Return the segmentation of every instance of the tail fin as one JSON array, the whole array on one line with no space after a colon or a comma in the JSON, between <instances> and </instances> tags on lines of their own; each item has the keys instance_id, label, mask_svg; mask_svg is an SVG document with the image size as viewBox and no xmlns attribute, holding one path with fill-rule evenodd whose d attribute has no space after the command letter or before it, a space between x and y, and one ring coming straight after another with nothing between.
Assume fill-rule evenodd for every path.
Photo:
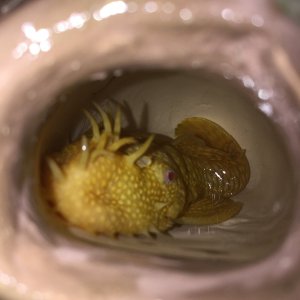
<instances>
[{"instance_id":1,"label":"tail fin","mask_svg":"<svg viewBox=\"0 0 300 300\"><path fill-rule=\"evenodd\" d=\"M184 136L192 136L196 137L200 139L204 142L206 146L216 149L221 150L232 155L244 153L244 151L233 137L220 126L212 121L204 118L196 117L186 119L179 124L175 130L175 134L177 138Z\"/></svg>"}]
</instances>

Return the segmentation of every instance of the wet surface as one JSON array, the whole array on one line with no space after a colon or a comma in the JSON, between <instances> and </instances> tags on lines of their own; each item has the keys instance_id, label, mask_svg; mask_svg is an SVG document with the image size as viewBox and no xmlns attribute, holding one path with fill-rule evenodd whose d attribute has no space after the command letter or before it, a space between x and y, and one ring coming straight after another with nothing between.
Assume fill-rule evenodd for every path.
<instances>
[{"instance_id":1,"label":"wet surface","mask_svg":"<svg viewBox=\"0 0 300 300\"><path fill-rule=\"evenodd\" d=\"M1 231L0 264L3 293L12 293L33 298L66 299L76 291L77 299L96 297L131 299L181 298L188 299L205 294L214 299L222 299L225 291L239 298L254 290L263 299L277 299L286 286L287 279L292 277L298 261L293 249L297 249L296 220L287 232L292 217L287 217L291 207L283 199L291 199L295 206L296 192L291 198L298 168L297 155L299 114L293 90L295 79L284 63L280 68L273 59L274 48L296 52L297 45L293 42L291 48L285 46L297 30L277 16L264 1L212 1L200 7L197 1L186 2L156 1L132 2L120 1L84 3L80 1L66 2L62 7L60 1L41 1L32 3L6 20L0 28L0 36L3 47L0 57L2 68L0 72L2 97L0 114L1 142L1 227L6 229ZM119 76L129 69L146 69L156 67L168 69L194 69L218 74L233 82L250 97L243 102L245 115L240 114L236 104L242 103L220 90L214 97L222 99L223 110L212 104L204 87L199 91L196 84L190 85L183 78L173 81L173 89L166 84L157 89L149 84L147 94L141 89L127 89L120 83L118 88L102 94L99 102L112 95L121 102L126 99L137 120L143 116L141 103L149 102L149 119L153 122L150 129L171 135L175 123L185 115L200 112L209 116L237 135L244 147L249 150L254 173L248 189L242 197L251 197L242 217L221 226L181 228L174 232L175 238L163 237L156 240L121 240L92 240L90 244L57 234L37 218L32 201L32 191L37 183L32 176L34 172L36 138L42 124L52 124L53 133L57 133L56 141L62 141L73 129L82 127L79 116L86 97L94 97L95 87L83 88L76 96L78 100L70 102L63 92L67 87L74 86L88 78L99 84L112 72ZM276 26L284 23L289 34L285 40L278 37ZM266 193L267 202L260 202L261 196L251 194L256 188ZM66 104L65 110L55 109L58 98ZM54 145L51 130L44 145ZM267 176L254 170L269 170L276 169ZM289 155L283 154L280 142L287 146ZM197 103L188 91L194 91L201 103ZM55 111L58 122L51 122L51 114ZM197 258L197 264L188 262L188 257ZM293 166L285 162L286 157L293 159ZM236 101L234 105L227 106L225 101ZM174 250L174 245L179 239L181 244ZM278 178L267 184L265 179ZM116 250L120 247L134 252ZM45 261L47 261L47 276L45 276ZM265 284L274 288L265 290ZM177 97L176 106L171 102ZM253 130L260 123L262 128ZM264 256L260 263L253 263ZM239 116L239 122L232 116Z\"/></svg>"}]
</instances>

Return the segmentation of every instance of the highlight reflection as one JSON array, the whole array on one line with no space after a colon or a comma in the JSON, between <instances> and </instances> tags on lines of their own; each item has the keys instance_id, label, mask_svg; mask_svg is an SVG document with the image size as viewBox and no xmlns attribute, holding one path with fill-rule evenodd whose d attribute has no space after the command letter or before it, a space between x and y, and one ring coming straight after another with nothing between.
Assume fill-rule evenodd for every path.
<instances>
[{"instance_id":1,"label":"highlight reflection","mask_svg":"<svg viewBox=\"0 0 300 300\"><path fill-rule=\"evenodd\" d=\"M128 4L123 1L114 1L105 5L100 9L99 10L94 12L93 14L93 18L97 21L101 21L102 20L110 17L116 15L125 13L128 9Z\"/></svg>"}]
</instances>

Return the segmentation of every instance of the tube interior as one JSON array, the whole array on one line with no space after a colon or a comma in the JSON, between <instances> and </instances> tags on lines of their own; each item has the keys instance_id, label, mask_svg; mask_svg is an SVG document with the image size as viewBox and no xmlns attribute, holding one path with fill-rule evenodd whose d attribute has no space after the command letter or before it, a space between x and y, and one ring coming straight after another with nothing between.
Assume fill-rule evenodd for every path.
<instances>
[{"instance_id":1,"label":"tube interior","mask_svg":"<svg viewBox=\"0 0 300 300\"><path fill-rule=\"evenodd\" d=\"M253 105L248 94L230 81L200 72L192 71L138 71L121 74L107 76L104 80L83 82L61 93L58 97L59 101L56 108L50 116L42 131L40 153L41 159L48 153L58 149L69 140L74 140L88 129L88 123L83 114L81 109L91 109L93 101L100 103L104 109L109 110L119 103L124 110L123 127L130 132L136 129L173 136L176 125L186 117L201 116L212 120L227 130L245 150L251 166L251 179L246 189L234 198L244 203L244 207L238 216L221 224L206 226L179 226L170 231L170 236L160 236L155 239L147 238L130 238L120 237L117 241L97 236L90 236L77 229L67 229L68 232L98 245L124 248L173 257L191 257L207 261L232 262L249 262L269 254L280 245L286 232L293 203L293 191L291 185L291 169L282 138L271 121Z\"/></svg>"}]
</instances>

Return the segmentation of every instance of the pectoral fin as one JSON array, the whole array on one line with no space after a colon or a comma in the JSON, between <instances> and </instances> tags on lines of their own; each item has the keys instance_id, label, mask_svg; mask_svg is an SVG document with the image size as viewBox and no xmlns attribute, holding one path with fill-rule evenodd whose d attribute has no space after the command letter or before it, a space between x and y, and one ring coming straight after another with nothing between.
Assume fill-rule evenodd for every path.
<instances>
[{"instance_id":1,"label":"pectoral fin","mask_svg":"<svg viewBox=\"0 0 300 300\"><path fill-rule=\"evenodd\" d=\"M210 199L203 199L191 204L183 214L183 215L174 221L178 224L195 225L208 225L220 223L225 221L229 219L238 214L241 209L243 205L241 202L237 202L230 199L224 199L217 202Z\"/></svg>"}]
</instances>

